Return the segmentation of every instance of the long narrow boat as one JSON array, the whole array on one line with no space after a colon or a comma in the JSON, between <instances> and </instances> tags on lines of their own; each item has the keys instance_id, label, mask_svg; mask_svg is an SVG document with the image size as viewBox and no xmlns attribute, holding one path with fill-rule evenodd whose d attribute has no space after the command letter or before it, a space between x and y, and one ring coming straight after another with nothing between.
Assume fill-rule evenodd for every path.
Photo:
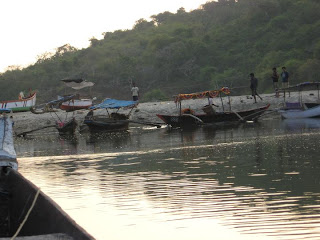
<instances>
[{"instance_id":1,"label":"long narrow boat","mask_svg":"<svg viewBox=\"0 0 320 240\"><path fill-rule=\"evenodd\" d=\"M90 132L105 132L114 131L127 130L129 126L129 117L131 112L133 108L137 106L138 102L134 101L128 101L112 99L106 99L101 103L91 107L91 110L84 120L84 122L89 128ZM102 115L94 116L92 111L98 109L106 109L108 115ZM132 109L128 114L121 114L117 112L122 108L127 109ZM108 113L108 109L113 109L118 111L116 112Z\"/></svg>"},{"instance_id":2,"label":"long narrow boat","mask_svg":"<svg viewBox=\"0 0 320 240\"><path fill-rule=\"evenodd\" d=\"M74 117L72 118L66 122L62 122L58 121L56 127L60 135L71 135L75 134L76 129L78 125L78 124Z\"/></svg>"},{"instance_id":3,"label":"long narrow boat","mask_svg":"<svg viewBox=\"0 0 320 240\"><path fill-rule=\"evenodd\" d=\"M15 100L1 101L0 104L0 108L9 109L13 111L14 112L19 112L28 111L32 108L31 107L35 106L36 102L36 93L32 93L29 97L18 99L20 100Z\"/></svg>"},{"instance_id":4,"label":"long narrow boat","mask_svg":"<svg viewBox=\"0 0 320 240\"><path fill-rule=\"evenodd\" d=\"M25 178L17 171L18 165L16 158L16 154L14 149L12 131L12 123L9 117L1 117L0 120L0 211L0 239L14 239L19 236L19 239L44 239L71 239L88 240L95 239L82 228L73 220L51 199L47 196L36 186Z\"/></svg>"},{"instance_id":5,"label":"long narrow boat","mask_svg":"<svg viewBox=\"0 0 320 240\"><path fill-rule=\"evenodd\" d=\"M292 119L315 118L320 118L320 105L319 101L320 97L319 93L320 87L320 82L307 82L299 84L281 90L284 94L284 100L285 98L285 93L287 92L298 91L299 95L299 101L297 102L286 102L285 100L285 107L279 110L279 114L280 113L282 118L288 119ZM302 92L308 90L317 90L318 92L318 102L303 102L302 97Z\"/></svg>"},{"instance_id":6,"label":"long narrow boat","mask_svg":"<svg viewBox=\"0 0 320 240\"><path fill-rule=\"evenodd\" d=\"M60 105L60 109L67 111L73 111L83 109L87 109L92 106L93 102L93 100L91 99L73 99L66 102L64 102Z\"/></svg>"},{"instance_id":7,"label":"long narrow boat","mask_svg":"<svg viewBox=\"0 0 320 240\"><path fill-rule=\"evenodd\" d=\"M92 106L93 102L93 98L88 98L80 97L77 93L77 97L72 99L68 101L63 102L60 106L60 109L67 111L73 111L83 109L87 109ZM89 82L83 79L62 79L64 80L60 80L67 86L73 88L71 89L79 90L83 88L90 87L91 87L95 84L93 82Z\"/></svg>"},{"instance_id":8,"label":"long narrow boat","mask_svg":"<svg viewBox=\"0 0 320 240\"><path fill-rule=\"evenodd\" d=\"M66 101L72 100L77 95L70 95L64 97L57 100L54 100L44 104L34 107L31 108L31 112L35 114L42 114L48 112L52 112L51 116L55 119L56 124L55 126L59 133L59 134L64 135L71 135L75 134L76 129L78 125L78 124L74 116L68 119L67 120L68 114L67 112L65 119L66 120L61 120L61 119L56 113L56 109L53 109L57 107L62 103Z\"/></svg>"},{"instance_id":9,"label":"long narrow boat","mask_svg":"<svg viewBox=\"0 0 320 240\"><path fill-rule=\"evenodd\" d=\"M259 108L257 108L244 111L232 112L227 111L221 112L216 112L213 114L192 114L170 115L166 115L156 114L161 119L168 125L174 128L179 128L177 127L185 128L202 125L203 124L215 124L224 123L222 124L233 122L241 122L243 118L246 121L251 121L256 119L260 116L269 108L270 104Z\"/></svg>"},{"instance_id":10,"label":"long narrow boat","mask_svg":"<svg viewBox=\"0 0 320 240\"><path fill-rule=\"evenodd\" d=\"M221 93L227 94L231 93L228 88L222 88L219 90L207 91L203 92L187 94L180 94L175 97L175 102L180 104L180 110L178 114L174 115L156 114L162 120L168 125L174 128L188 128L197 126L205 124L223 124L235 122L247 121L251 121L256 120L269 108L270 104L268 104L262 107L247 110L243 111L225 111L217 112L212 108L212 104L206 105L203 109L205 113L203 114L198 114L194 113L191 109L181 109L181 101L185 100L207 98L210 104L209 100L216 97L221 96Z\"/></svg>"}]
</instances>

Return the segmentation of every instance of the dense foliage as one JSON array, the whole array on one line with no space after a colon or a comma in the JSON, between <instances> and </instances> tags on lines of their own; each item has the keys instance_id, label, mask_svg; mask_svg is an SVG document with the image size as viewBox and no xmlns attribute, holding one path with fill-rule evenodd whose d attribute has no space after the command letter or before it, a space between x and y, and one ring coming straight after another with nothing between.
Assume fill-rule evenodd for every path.
<instances>
[{"instance_id":1,"label":"dense foliage","mask_svg":"<svg viewBox=\"0 0 320 240\"><path fill-rule=\"evenodd\" d=\"M97 83L92 89L91 94L99 98L110 97L124 99L131 99L130 89L132 80L139 87L146 100L154 99L152 95L161 99L170 98L173 94L213 89L223 86L237 88L237 94L249 93L248 74L254 71L259 80L259 92L269 92L273 89L270 76L272 67L278 67L279 73L282 66L286 66L290 74L290 84L308 81L319 81L320 69L320 2L315 0L220 0L216 2L208 2L192 12L187 12L182 8L175 13L165 12L152 16L150 21L139 19L131 30L109 32L103 33L104 38L100 40L94 38L90 39L90 47L83 49L77 49L67 44L58 48L54 54L43 54L35 64L23 69L16 68L11 69L0 75L0 82L3 90L1 95L2 99L15 98L21 90L34 89L39 92L40 101L52 100L56 95L64 93L64 86L59 80L66 78L82 78Z\"/></svg>"}]
</instances>

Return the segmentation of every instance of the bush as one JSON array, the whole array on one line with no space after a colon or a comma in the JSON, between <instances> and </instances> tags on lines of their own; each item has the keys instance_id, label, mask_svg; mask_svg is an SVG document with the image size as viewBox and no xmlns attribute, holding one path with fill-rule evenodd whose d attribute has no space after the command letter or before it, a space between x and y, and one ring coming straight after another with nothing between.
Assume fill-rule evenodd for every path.
<instances>
[{"instance_id":1,"label":"bush","mask_svg":"<svg viewBox=\"0 0 320 240\"><path fill-rule=\"evenodd\" d=\"M146 93L145 93L142 99L143 102L162 101L165 101L170 99L165 95L167 94L165 94L159 89L154 89L150 91Z\"/></svg>"}]
</instances>

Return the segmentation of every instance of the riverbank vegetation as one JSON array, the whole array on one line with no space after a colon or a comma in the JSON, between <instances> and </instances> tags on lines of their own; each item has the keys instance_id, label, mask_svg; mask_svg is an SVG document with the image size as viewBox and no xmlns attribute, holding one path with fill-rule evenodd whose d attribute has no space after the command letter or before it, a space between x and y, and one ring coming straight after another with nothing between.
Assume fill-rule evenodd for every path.
<instances>
[{"instance_id":1,"label":"riverbank vegetation","mask_svg":"<svg viewBox=\"0 0 320 240\"><path fill-rule=\"evenodd\" d=\"M57 48L55 53L45 53L38 57L37 62L25 68L12 67L0 75L0 82L3 90L1 96L2 100L16 98L19 92L31 88L39 92L38 97L40 101L47 101L65 93L64 86L59 80L66 78L81 78L95 82L91 94L101 99L107 97L125 99L130 99L131 82L134 81L140 89L143 101L170 99L175 94L213 89L224 86L235 88L238 94L249 93L249 73L253 71L259 80L259 92L272 92L271 68L276 66L280 72L282 66L286 66L290 74L290 85L307 81L320 81L320 2L315 0L220 0L216 2L209 2L190 12L186 12L182 7L176 13L166 12L153 15L150 20L138 19L132 29L103 33L103 39L90 38L90 47L79 50L68 44Z\"/></svg>"}]
</instances>

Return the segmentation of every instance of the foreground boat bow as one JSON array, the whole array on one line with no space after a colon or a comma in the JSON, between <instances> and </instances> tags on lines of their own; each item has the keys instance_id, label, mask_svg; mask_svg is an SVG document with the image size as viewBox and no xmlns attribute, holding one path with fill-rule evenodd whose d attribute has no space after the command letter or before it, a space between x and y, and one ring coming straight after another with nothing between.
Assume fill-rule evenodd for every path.
<instances>
[{"instance_id":1,"label":"foreground boat bow","mask_svg":"<svg viewBox=\"0 0 320 240\"><path fill-rule=\"evenodd\" d=\"M12 131L12 123L10 119L6 117L1 117L0 120L0 205L0 238L8 238L12 239L19 237L18 239L28 236L28 239L69 239L90 240L94 238L83 229L73 220L52 200L42 192L32 183L26 179L17 171L18 165L16 158L16 154L14 149Z\"/></svg>"}]
</instances>

